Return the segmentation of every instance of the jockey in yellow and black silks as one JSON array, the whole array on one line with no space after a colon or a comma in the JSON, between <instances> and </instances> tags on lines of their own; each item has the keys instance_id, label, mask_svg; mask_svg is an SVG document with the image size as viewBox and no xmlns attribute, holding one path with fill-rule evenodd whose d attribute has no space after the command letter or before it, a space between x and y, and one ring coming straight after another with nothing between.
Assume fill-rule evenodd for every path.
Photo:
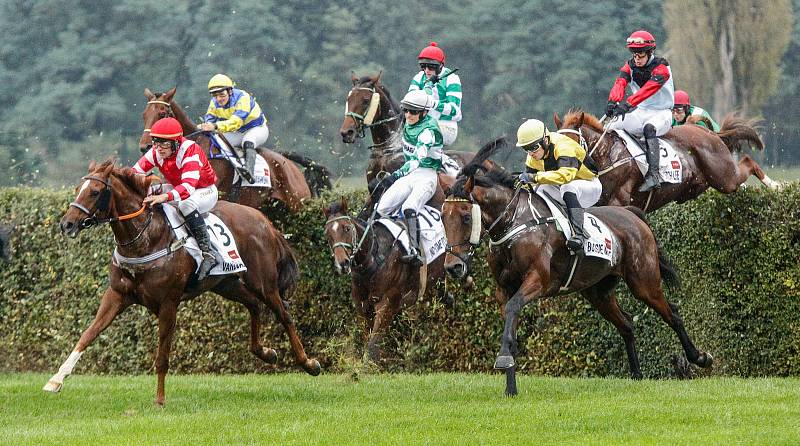
<instances>
[{"instance_id":1,"label":"jockey in yellow and black silks","mask_svg":"<svg viewBox=\"0 0 800 446\"><path fill-rule=\"evenodd\" d=\"M572 237L567 242L568 248L574 252L582 252L587 236L583 228L584 208L594 205L601 196L602 188L592 159L580 145L568 136L558 133L550 133L543 122L535 119L529 119L520 126L517 133L517 146L527 152L526 169L519 177L519 181L524 184L537 184L554 199L562 202L567 208L568 215L573 231Z\"/></svg>"}]
</instances>

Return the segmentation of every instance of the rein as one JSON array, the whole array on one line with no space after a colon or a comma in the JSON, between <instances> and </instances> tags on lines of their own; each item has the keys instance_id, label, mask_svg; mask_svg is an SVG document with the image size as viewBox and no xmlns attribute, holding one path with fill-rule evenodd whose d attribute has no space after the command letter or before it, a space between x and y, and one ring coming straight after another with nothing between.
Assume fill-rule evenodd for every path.
<instances>
[{"instance_id":1,"label":"rein","mask_svg":"<svg viewBox=\"0 0 800 446\"><path fill-rule=\"evenodd\" d=\"M344 249L348 259L352 262L354 262L356 254L360 252L367 235L371 230L374 222L371 216L359 241L357 238L357 231L358 225L353 217L349 215L341 215L327 220L324 226L325 228L329 224L341 220L349 221L353 225L354 229L351 239L351 243L343 242L336 242L331 247L332 255L335 255L336 248L340 248ZM374 245L374 238L371 240ZM350 252L348 255L348 248Z\"/></svg>"}]
</instances>

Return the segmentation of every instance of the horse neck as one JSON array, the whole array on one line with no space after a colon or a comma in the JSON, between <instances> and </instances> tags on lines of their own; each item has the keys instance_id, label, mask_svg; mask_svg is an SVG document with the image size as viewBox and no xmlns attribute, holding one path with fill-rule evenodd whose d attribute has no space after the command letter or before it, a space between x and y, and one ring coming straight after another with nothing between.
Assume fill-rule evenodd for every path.
<instances>
[{"instance_id":1,"label":"horse neck","mask_svg":"<svg viewBox=\"0 0 800 446\"><path fill-rule=\"evenodd\" d=\"M192 133L196 131L196 126L191 119L182 108L175 100L170 101L170 105L174 118L178 120L182 126L184 135Z\"/></svg>"},{"instance_id":2,"label":"horse neck","mask_svg":"<svg viewBox=\"0 0 800 446\"><path fill-rule=\"evenodd\" d=\"M596 129L584 125L581 130L587 143L589 152L594 148L596 149L591 154L593 160L597 163L600 169L606 168L610 161L614 161L611 158L617 136L610 130L603 135L595 130ZM603 140L597 143L602 135Z\"/></svg>"},{"instance_id":3,"label":"horse neck","mask_svg":"<svg viewBox=\"0 0 800 446\"><path fill-rule=\"evenodd\" d=\"M128 257L141 257L151 253L158 247L165 245L164 238L169 239L172 231L165 231L165 222L161 214L152 210L147 210L140 215L127 220L114 222L110 224L118 245L118 250L121 255ZM132 214L140 209L142 205L143 196L133 190L126 184L112 175L111 180L113 196L110 206L111 216L116 217ZM141 232L141 235L136 242L126 246L119 246L119 243L126 243L137 237ZM148 228L142 230L151 218Z\"/></svg>"},{"instance_id":4,"label":"horse neck","mask_svg":"<svg viewBox=\"0 0 800 446\"><path fill-rule=\"evenodd\" d=\"M546 217L552 215L543 199L532 191L525 192L521 191L517 194L509 189L502 187L494 187L489 189L484 188L481 193L474 195L474 200L481 206L482 216L488 217L482 220L483 227L488 231L492 227L489 236L496 240L500 238L509 230L518 224L523 224L533 219L534 216L530 210L531 205L541 217ZM512 204L511 200L516 200Z\"/></svg>"},{"instance_id":5,"label":"horse neck","mask_svg":"<svg viewBox=\"0 0 800 446\"><path fill-rule=\"evenodd\" d=\"M365 236L367 226L354 219L355 232L356 236L355 238L356 246L363 236L364 239L359 248L358 251L353 253L354 267L358 266L358 269L364 269L373 261L371 249L374 241L374 225Z\"/></svg>"},{"instance_id":6,"label":"horse neck","mask_svg":"<svg viewBox=\"0 0 800 446\"><path fill-rule=\"evenodd\" d=\"M400 116L399 118L370 128L373 143L373 147L377 147L381 149L385 149L384 145L393 140L399 133L404 120L401 114L400 108L388 95L381 87L374 87L380 96L380 109L378 114L376 114L375 121L378 121L396 116Z\"/></svg>"}]
</instances>

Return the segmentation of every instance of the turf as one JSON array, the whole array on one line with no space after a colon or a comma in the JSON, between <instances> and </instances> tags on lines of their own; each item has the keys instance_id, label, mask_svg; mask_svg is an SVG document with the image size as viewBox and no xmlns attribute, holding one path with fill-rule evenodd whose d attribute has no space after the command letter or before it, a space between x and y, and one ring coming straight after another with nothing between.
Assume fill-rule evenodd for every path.
<instances>
[{"instance_id":1,"label":"turf","mask_svg":"<svg viewBox=\"0 0 800 446\"><path fill-rule=\"evenodd\" d=\"M514 398L503 397L504 379L500 374L366 375L355 379L344 375L325 375L315 378L300 374L219 376L195 375L167 377L167 405L162 409L152 405L156 379L152 376L71 376L58 396L41 391L48 375L0 375L0 443L17 445L164 444L313 444L317 445L370 444L410 445L415 444L635 444L706 445L771 444L800 444L800 379L705 379L689 381L635 381L616 379L578 379L519 376L520 394Z\"/></svg>"}]
</instances>

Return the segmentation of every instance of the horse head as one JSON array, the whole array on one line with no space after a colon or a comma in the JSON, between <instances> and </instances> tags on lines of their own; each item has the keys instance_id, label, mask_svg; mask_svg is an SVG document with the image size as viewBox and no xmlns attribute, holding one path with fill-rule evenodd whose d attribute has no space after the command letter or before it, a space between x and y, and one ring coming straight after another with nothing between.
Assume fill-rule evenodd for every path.
<instances>
[{"instance_id":1,"label":"horse head","mask_svg":"<svg viewBox=\"0 0 800 446\"><path fill-rule=\"evenodd\" d=\"M390 110L395 112L398 119L402 118L396 105L391 99L386 89L380 83L381 71L377 75L358 78L355 73L351 73L353 88L349 91L346 101L345 117L340 132L344 143L353 143L356 138L364 138L366 130L376 124L376 120L380 121Z\"/></svg>"},{"instance_id":2,"label":"horse head","mask_svg":"<svg viewBox=\"0 0 800 446\"><path fill-rule=\"evenodd\" d=\"M164 93L154 93L146 87L144 91L144 95L148 101L146 106L142 114L143 120L143 132L139 142L139 148L143 153L150 149L152 142L150 135L150 129L155 122L163 118L173 116L172 103L177 87L176 86Z\"/></svg>"},{"instance_id":3,"label":"horse head","mask_svg":"<svg viewBox=\"0 0 800 446\"><path fill-rule=\"evenodd\" d=\"M358 242L357 227L353 218L348 213L347 202L345 198L341 198L331 203L322 210L327 220L324 227L324 233L332 251L335 271L339 274L349 274L351 270L351 259L354 253L354 248Z\"/></svg>"}]
</instances>

